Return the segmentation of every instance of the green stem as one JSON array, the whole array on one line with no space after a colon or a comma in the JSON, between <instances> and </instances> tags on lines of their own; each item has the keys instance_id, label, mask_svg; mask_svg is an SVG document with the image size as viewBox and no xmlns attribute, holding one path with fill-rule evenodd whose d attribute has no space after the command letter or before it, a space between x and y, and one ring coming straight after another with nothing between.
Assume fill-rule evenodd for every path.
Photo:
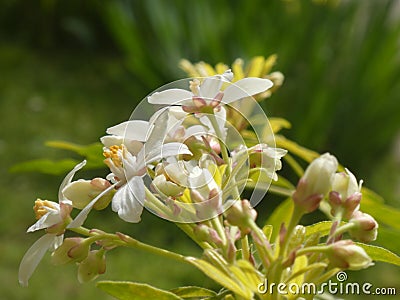
<instances>
[{"instance_id":1,"label":"green stem","mask_svg":"<svg viewBox=\"0 0 400 300\"><path fill-rule=\"evenodd\" d=\"M290 239L292 235L294 229L299 222L304 213L295 206L293 210L293 213L287 228L286 234L283 241L282 245L280 245L280 249L279 256L283 258L286 254Z\"/></svg>"},{"instance_id":2,"label":"green stem","mask_svg":"<svg viewBox=\"0 0 400 300\"><path fill-rule=\"evenodd\" d=\"M138 249L161 256L167 258L177 261L187 263L186 257L180 254L163 249L150 245L140 242L128 236L124 235L123 234L124 238L122 240L125 244L124 246L130 247L136 249Z\"/></svg>"},{"instance_id":3,"label":"green stem","mask_svg":"<svg viewBox=\"0 0 400 300\"><path fill-rule=\"evenodd\" d=\"M346 232L350 229L357 226L356 225L356 224L351 222L349 223L345 223L347 224L340 226L342 227L337 228L335 232L331 235L331 238L334 238L341 234L345 233Z\"/></svg>"},{"instance_id":4,"label":"green stem","mask_svg":"<svg viewBox=\"0 0 400 300\"><path fill-rule=\"evenodd\" d=\"M269 191L276 194L284 196L291 197L293 194L294 190L292 190L278 186L271 184L268 190Z\"/></svg>"},{"instance_id":5,"label":"green stem","mask_svg":"<svg viewBox=\"0 0 400 300\"><path fill-rule=\"evenodd\" d=\"M260 255L265 255L267 259L270 262L266 265L263 266L267 269L269 265L273 260L273 256L270 249L267 246L269 242L262 230L260 229L254 221L249 222L249 226L254 234L260 242L264 244L266 246L257 247L259 253L261 249L261 251ZM257 243L255 243L256 245L257 246Z\"/></svg>"},{"instance_id":6,"label":"green stem","mask_svg":"<svg viewBox=\"0 0 400 300\"><path fill-rule=\"evenodd\" d=\"M227 177L229 178L231 170L230 165L230 160L227 149L223 141L222 140L222 133L219 128L218 123L214 114L215 113L210 113L212 114L207 114L208 119L209 119L218 138L218 140L221 150L221 152L223 159L228 166L226 169L227 174L228 176Z\"/></svg>"},{"instance_id":7,"label":"green stem","mask_svg":"<svg viewBox=\"0 0 400 300\"><path fill-rule=\"evenodd\" d=\"M250 249L249 244L248 237L246 234L241 240L242 258L245 260L249 261L250 257Z\"/></svg>"}]
</instances>

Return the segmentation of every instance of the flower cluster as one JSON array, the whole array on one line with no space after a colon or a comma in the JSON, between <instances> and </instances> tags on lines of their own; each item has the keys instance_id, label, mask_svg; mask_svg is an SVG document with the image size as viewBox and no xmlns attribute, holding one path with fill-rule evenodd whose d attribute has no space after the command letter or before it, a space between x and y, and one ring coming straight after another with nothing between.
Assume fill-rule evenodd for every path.
<instances>
[{"instance_id":1,"label":"flower cluster","mask_svg":"<svg viewBox=\"0 0 400 300\"><path fill-rule=\"evenodd\" d=\"M378 225L372 216L360 211L361 185L350 171L338 172L339 165L335 157L326 153L311 161L295 187L277 173L282 167L281 160L289 151L275 146L274 134L279 126L270 123L259 107L257 100L270 95L274 82L278 87L284 78L278 73L267 75L276 57L262 61L263 66L254 77L245 77L239 60L233 68L236 74L226 68L219 74L205 74L212 76L192 78L187 84L187 89L173 88L156 91L145 99L145 105L153 111L147 120L135 118L109 128L100 140L103 145L104 164L110 169L106 178L81 179L73 180L74 174L85 165L85 161L79 164L66 176L59 189L58 202L36 200L34 210L38 221L29 228L28 232L44 229L46 233L27 251L20 264L19 279L21 284L26 286L34 270L47 251L51 251L53 264L77 263L79 282L90 281L105 272L105 258L108 251L120 246L138 248L191 264L223 286L221 300L235 296L241 299L253 299L258 295L257 284L267 277L275 283L298 281L321 283L343 269L357 270L370 266L373 262L364 249L352 241L370 242L376 239ZM110 205L122 220L132 223L139 223L144 208L161 217L174 222L205 251L202 258L187 257L143 243L121 233L112 234L83 226L92 209L101 210ZM263 197L269 188L273 192L288 197L285 216L275 228L268 224L261 229L256 223L257 213L254 207ZM326 212L331 221L314 225L321 230L312 230L299 224L302 216L319 208ZM183 66L195 73L201 65L195 66L183 61ZM252 196L243 199L244 189L253 188ZM67 230L78 235L63 239ZM288 155L288 162L293 164L293 158ZM80 212L70 216L74 208Z\"/></svg>"}]
</instances>

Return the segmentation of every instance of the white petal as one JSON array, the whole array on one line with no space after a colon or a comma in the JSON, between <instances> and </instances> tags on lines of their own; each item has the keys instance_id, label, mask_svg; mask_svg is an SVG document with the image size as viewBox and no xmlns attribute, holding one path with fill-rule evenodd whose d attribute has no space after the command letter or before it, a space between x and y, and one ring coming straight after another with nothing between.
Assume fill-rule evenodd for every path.
<instances>
[{"instance_id":1,"label":"white petal","mask_svg":"<svg viewBox=\"0 0 400 300\"><path fill-rule=\"evenodd\" d=\"M204 126L200 125L194 125L192 126L191 126L185 130L185 138L193 136L195 137L199 137L208 133L208 131ZM202 116L200 119L201 122L201 118L203 118ZM207 125L206 123L205 125Z\"/></svg>"},{"instance_id":2,"label":"white petal","mask_svg":"<svg viewBox=\"0 0 400 300\"><path fill-rule=\"evenodd\" d=\"M59 197L59 202L66 199L63 198L62 191L63 190L65 186L71 182L73 177L77 171L81 169L82 167L86 165L86 160L84 160L73 168L66 176L61 184L59 188L58 199Z\"/></svg>"},{"instance_id":3,"label":"white petal","mask_svg":"<svg viewBox=\"0 0 400 300\"><path fill-rule=\"evenodd\" d=\"M166 157L180 155L186 154L190 155L192 154L191 152L185 144L180 143L176 142L171 142L173 143L169 143L162 145L161 149L151 150L150 148L150 152L146 155L146 164L148 164Z\"/></svg>"},{"instance_id":4,"label":"white petal","mask_svg":"<svg viewBox=\"0 0 400 300\"><path fill-rule=\"evenodd\" d=\"M94 189L92 183L91 185L91 180L85 180L81 179L68 184L63 190L63 194L67 199L71 200L75 208L82 209L92 200L91 194L92 194Z\"/></svg>"},{"instance_id":5,"label":"white petal","mask_svg":"<svg viewBox=\"0 0 400 300\"><path fill-rule=\"evenodd\" d=\"M203 82L200 87L200 96L205 99L212 100L217 94L220 90L223 82L222 76L221 75L218 75L214 76L205 78Z\"/></svg>"},{"instance_id":6,"label":"white petal","mask_svg":"<svg viewBox=\"0 0 400 300\"><path fill-rule=\"evenodd\" d=\"M114 188L119 183L117 182L106 189L102 192L95 198L83 209L81 211L67 227L68 228L76 228L82 226L88 215L95 204L100 198Z\"/></svg>"},{"instance_id":7,"label":"white petal","mask_svg":"<svg viewBox=\"0 0 400 300\"><path fill-rule=\"evenodd\" d=\"M34 243L28 250L23 257L19 267L19 273L18 277L19 279L19 283L23 286L28 286L28 282L31 276L43 257L46 252L51 246L54 242L56 235L54 234L45 234Z\"/></svg>"},{"instance_id":8,"label":"white petal","mask_svg":"<svg viewBox=\"0 0 400 300\"><path fill-rule=\"evenodd\" d=\"M55 205L57 204L56 209L53 209L47 208L49 211L44 215L35 223L27 229L27 232L32 232L50 227L62 221L61 220L59 205L58 203L52 202L54 206Z\"/></svg>"},{"instance_id":9,"label":"white petal","mask_svg":"<svg viewBox=\"0 0 400 300\"><path fill-rule=\"evenodd\" d=\"M224 91L224 96L222 100L223 103L228 103L250 96L263 92L267 90L273 86L272 81L266 79L251 77L249 78L245 78L238 81L228 87Z\"/></svg>"},{"instance_id":10,"label":"white petal","mask_svg":"<svg viewBox=\"0 0 400 300\"><path fill-rule=\"evenodd\" d=\"M172 104L179 105L183 105L189 103L191 103L191 101L193 94L189 91L181 89L168 89L168 90L157 92L149 96L148 97L148 102L151 104L157 104L174 105Z\"/></svg>"},{"instance_id":11,"label":"white petal","mask_svg":"<svg viewBox=\"0 0 400 300\"><path fill-rule=\"evenodd\" d=\"M113 211L117 212L120 218L127 222L135 223L139 222L143 209L143 204L145 197L144 183L142 177L136 176L131 178L128 183L120 188L114 196L112 202L112 207Z\"/></svg>"},{"instance_id":12,"label":"white petal","mask_svg":"<svg viewBox=\"0 0 400 300\"><path fill-rule=\"evenodd\" d=\"M114 145L119 145L124 144L129 152L134 155L135 155L142 149L143 145L143 143L139 141L135 140L127 140L122 137L116 136L104 136L100 138L101 143L106 147L108 148Z\"/></svg>"},{"instance_id":13,"label":"white petal","mask_svg":"<svg viewBox=\"0 0 400 300\"><path fill-rule=\"evenodd\" d=\"M147 138L149 128L149 124L147 121L139 120L131 120L119 124L112 127L108 128L106 132L113 135L124 137L125 140L134 140L143 142L146 141L146 136Z\"/></svg>"}]
</instances>

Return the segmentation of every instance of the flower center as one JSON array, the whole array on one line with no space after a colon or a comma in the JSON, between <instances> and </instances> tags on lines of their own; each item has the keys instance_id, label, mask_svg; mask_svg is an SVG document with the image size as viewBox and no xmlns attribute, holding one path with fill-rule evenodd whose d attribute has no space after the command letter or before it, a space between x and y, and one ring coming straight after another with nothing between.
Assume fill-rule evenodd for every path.
<instances>
[{"instance_id":1,"label":"flower center","mask_svg":"<svg viewBox=\"0 0 400 300\"><path fill-rule=\"evenodd\" d=\"M48 209L45 208L48 207L46 208L56 209L56 208L52 202L47 200L36 199L33 209L34 210L36 219L38 220L42 217L47 213L48 213Z\"/></svg>"},{"instance_id":2,"label":"flower center","mask_svg":"<svg viewBox=\"0 0 400 300\"><path fill-rule=\"evenodd\" d=\"M115 166L120 167L122 167L122 162L120 157L119 152L123 150L123 145L114 145L110 147L103 152L103 156L107 159L111 159Z\"/></svg>"}]
</instances>

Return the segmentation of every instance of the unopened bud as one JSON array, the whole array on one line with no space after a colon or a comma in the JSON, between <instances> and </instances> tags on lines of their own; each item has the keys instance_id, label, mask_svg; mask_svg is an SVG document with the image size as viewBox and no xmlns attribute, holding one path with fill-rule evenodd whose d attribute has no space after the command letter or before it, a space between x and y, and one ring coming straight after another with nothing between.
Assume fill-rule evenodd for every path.
<instances>
[{"instance_id":1,"label":"unopened bud","mask_svg":"<svg viewBox=\"0 0 400 300\"><path fill-rule=\"evenodd\" d=\"M155 177L152 182L152 186L156 192L167 197L175 197L179 195L181 195L185 188L174 183L174 182L167 180L166 175L162 174Z\"/></svg>"},{"instance_id":2,"label":"unopened bud","mask_svg":"<svg viewBox=\"0 0 400 300\"><path fill-rule=\"evenodd\" d=\"M243 230L247 232L250 230L249 226L250 222L255 221L257 216L257 212L253 208L248 200L236 200L233 204L225 213L225 217L230 224L234 226L238 226L243 232Z\"/></svg>"},{"instance_id":3,"label":"unopened bud","mask_svg":"<svg viewBox=\"0 0 400 300\"><path fill-rule=\"evenodd\" d=\"M67 199L71 200L74 208L82 209L97 196L111 185L107 180L100 178L96 178L92 180L78 180L70 183L63 189L62 193ZM112 199L115 191L111 191L103 196L98 200L94 206L95 209L100 210L106 208Z\"/></svg>"},{"instance_id":4,"label":"unopened bud","mask_svg":"<svg viewBox=\"0 0 400 300\"><path fill-rule=\"evenodd\" d=\"M104 274L106 269L106 262L104 252L104 250L92 250L86 258L79 264L78 271L78 279L80 283L88 282L97 278L99 274Z\"/></svg>"},{"instance_id":5,"label":"unopened bud","mask_svg":"<svg viewBox=\"0 0 400 300\"><path fill-rule=\"evenodd\" d=\"M79 262L83 260L87 257L89 252L90 244L84 242L85 240L84 238L74 237L72 238L68 238L64 239L63 244L53 252L51 256L51 262L55 265L59 265L66 264L72 262Z\"/></svg>"},{"instance_id":6,"label":"unopened bud","mask_svg":"<svg viewBox=\"0 0 400 300\"><path fill-rule=\"evenodd\" d=\"M313 161L311 163L307 168L302 178L301 178L293 195L293 199L296 206L307 212L311 212L318 208L320 202L331 188L334 173L336 172L338 165L337 159L328 153L325 153Z\"/></svg>"},{"instance_id":7,"label":"unopened bud","mask_svg":"<svg viewBox=\"0 0 400 300\"><path fill-rule=\"evenodd\" d=\"M351 228L349 231L350 236L362 242L367 243L376 240L378 232L378 224L373 217L368 214L364 213L360 211L356 211L353 215L349 222L355 224L356 226Z\"/></svg>"},{"instance_id":8,"label":"unopened bud","mask_svg":"<svg viewBox=\"0 0 400 300\"><path fill-rule=\"evenodd\" d=\"M331 211L332 215L336 215L340 211L342 212L345 219L349 219L354 211L358 210L361 199L361 190L362 180L359 184L354 176L347 168L345 173L343 172L334 174L332 185L332 191L329 196L329 202L331 206L332 210Z\"/></svg>"},{"instance_id":9,"label":"unopened bud","mask_svg":"<svg viewBox=\"0 0 400 300\"><path fill-rule=\"evenodd\" d=\"M250 162L249 163L251 168L263 168L268 176L272 179L276 181L278 178L276 172L282 168L281 158L287 153L287 150L276 148L270 147L266 144L259 144L254 146L249 149L249 158Z\"/></svg>"},{"instance_id":10,"label":"unopened bud","mask_svg":"<svg viewBox=\"0 0 400 300\"><path fill-rule=\"evenodd\" d=\"M331 245L327 253L329 259L332 266L343 269L358 270L366 268L373 265L371 258L367 254L364 249L359 246L355 245L353 241L349 240L341 240Z\"/></svg>"}]
</instances>

